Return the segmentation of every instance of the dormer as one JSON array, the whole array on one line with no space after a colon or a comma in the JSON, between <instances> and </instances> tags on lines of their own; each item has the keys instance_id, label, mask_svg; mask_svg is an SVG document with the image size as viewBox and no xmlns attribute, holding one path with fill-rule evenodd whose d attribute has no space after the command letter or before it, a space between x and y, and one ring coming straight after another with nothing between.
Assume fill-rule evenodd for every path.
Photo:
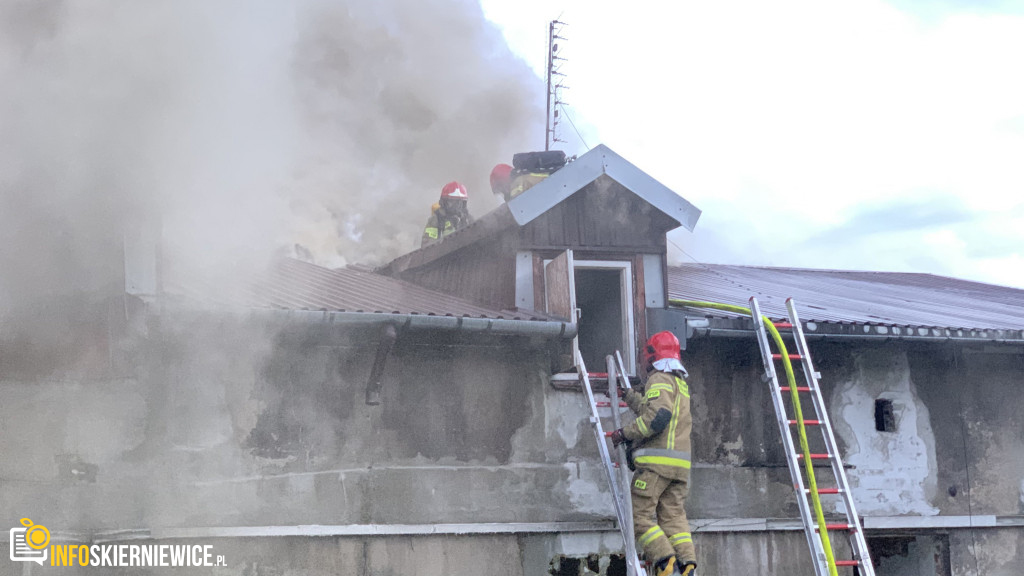
<instances>
[{"instance_id":1,"label":"dormer","mask_svg":"<svg viewBox=\"0 0 1024 576\"><path fill-rule=\"evenodd\" d=\"M601 144L515 198L443 240L398 258L377 271L500 310L509 309L531 310L578 322L578 335L575 343L591 370L603 371L604 355L621 349L628 373L635 373L637 349L655 323L664 330L661 320L649 320L650 311L666 309L666 233L681 226L693 231L701 210Z\"/></svg>"}]
</instances>

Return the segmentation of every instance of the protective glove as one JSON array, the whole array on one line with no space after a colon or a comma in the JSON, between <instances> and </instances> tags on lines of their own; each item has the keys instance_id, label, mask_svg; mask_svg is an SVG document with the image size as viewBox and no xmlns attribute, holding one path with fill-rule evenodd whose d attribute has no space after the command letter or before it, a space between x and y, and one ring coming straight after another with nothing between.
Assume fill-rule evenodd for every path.
<instances>
[{"instance_id":1,"label":"protective glove","mask_svg":"<svg viewBox=\"0 0 1024 576\"><path fill-rule=\"evenodd\" d=\"M617 447L628 440L625 437L622 428L606 433L606 436L610 438L614 447Z\"/></svg>"}]
</instances>

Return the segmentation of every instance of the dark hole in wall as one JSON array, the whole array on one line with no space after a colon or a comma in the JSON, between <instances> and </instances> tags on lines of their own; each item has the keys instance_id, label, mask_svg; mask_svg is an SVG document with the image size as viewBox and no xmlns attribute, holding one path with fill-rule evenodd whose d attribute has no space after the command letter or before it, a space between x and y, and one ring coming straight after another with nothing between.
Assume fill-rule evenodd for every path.
<instances>
[{"instance_id":1,"label":"dark hole in wall","mask_svg":"<svg viewBox=\"0 0 1024 576\"><path fill-rule=\"evenodd\" d=\"M896 432L896 426L892 401L887 399L876 399L874 413L876 430L884 432Z\"/></svg>"},{"instance_id":2,"label":"dark hole in wall","mask_svg":"<svg viewBox=\"0 0 1024 576\"><path fill-rule=\"evenodd\" d=\"M575 269L575 279L577 306L581 311L578 327L579 333L579 349L589 370L595 372L605 372L605 356L623 348L622 336L623 324L622 295L620 282L621 274L618 270L584 269Z\"/></svg>"},{"instance_id":3,"label":"dark hole in wall","mask_svg":"<svg viewBox=\"0 0 1024 576\"><path fill-rule=\"evenodd\" d=\"M582 559L574 558L560 557L558 561L553 563L554 566L550 572L553 576L579 576Z\"/></svg>"},{"instance_id":4,"label":"dark hole in wall","mask_svg":"<svg viewBox=\"0 0 1024 576\"><path fill-rule=\"evenodd\" d=\"M866 538L876 576L905 576L910 573L919 576L951 576L951 569L948 534L917 534L913 535L902 534Z\"/></svg>"},{"instance_id":5,"label":"dark hole in wall","mask_svg":"<svg viewBox=\"0 0 1024 576\"><path fill-rule=\"evenodd\" d=\"M625 557L622 555L612 555L609 557L610 561L609 566L606 572L607 576L626 576L627 572Z\"/></svg>"}]
</instances>

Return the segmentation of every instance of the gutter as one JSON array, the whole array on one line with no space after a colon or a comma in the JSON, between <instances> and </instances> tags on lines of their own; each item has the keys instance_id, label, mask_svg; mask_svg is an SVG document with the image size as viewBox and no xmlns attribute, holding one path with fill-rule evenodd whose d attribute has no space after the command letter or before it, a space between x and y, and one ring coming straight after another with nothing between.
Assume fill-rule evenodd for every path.
<instances>
[{"instance_id":1,"label":"gutter","mask_svg":"<svg viewBox=\"0 0 1024 576\"><path fill-rule=\"evenodd\" d=\"M1024 345L1024 339L977 336L973 337L952 335L926 336L912 334L880 333L873 334L867 333L862 334L846 333L822 333L807 331L805 322L804 337L809 340L870 341L874 342L903 341L930 342L985 343ZM754 329L711 327L705 319L696 319L693 323L687 322L687 338L700 336L707 337L755 337Z\"/></svg>"},{"instance_id":2,"label":"gutter","mask_svg":"<svg viewBox=\"0 0 1024 576\"><path fill-rule=\"evenodd\" d=\"M577 335L577 324L573 322L532 320L499 319L411 314L296 310L261 309L251 312L252 316L293 325L297 324L360 327L391 325L398 330L437 330L508 336L529 336L550 339L571 339Z\"/></svg>"}]
</instances>

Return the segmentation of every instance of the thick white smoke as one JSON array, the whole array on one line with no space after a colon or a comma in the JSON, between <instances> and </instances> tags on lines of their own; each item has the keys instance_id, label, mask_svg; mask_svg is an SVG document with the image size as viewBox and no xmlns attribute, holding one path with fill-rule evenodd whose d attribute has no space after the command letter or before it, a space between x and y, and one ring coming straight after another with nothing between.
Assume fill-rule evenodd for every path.
<instances>
[{"instance_id":1,"label":"thick white smoke","mask_svg":"<svg viewBox=\"0 0 1024 576\"><path fill-rule=\"evenodd\" d=\"M167 0L131 1L9 0L0 5L0 262L0 305L8 312L41 295L118 290L124 229L162 227L165 258L237 275L239 271L260 269L272 256L303 246L321 264L381 263L415 247L431 205L445 181L459 178L471 188L471 210L479 214L496 205L486 186L489 167L539 139L541 85L521 61L514 59L474 1L326 1Z\"/></svg>"}]
</instances>

